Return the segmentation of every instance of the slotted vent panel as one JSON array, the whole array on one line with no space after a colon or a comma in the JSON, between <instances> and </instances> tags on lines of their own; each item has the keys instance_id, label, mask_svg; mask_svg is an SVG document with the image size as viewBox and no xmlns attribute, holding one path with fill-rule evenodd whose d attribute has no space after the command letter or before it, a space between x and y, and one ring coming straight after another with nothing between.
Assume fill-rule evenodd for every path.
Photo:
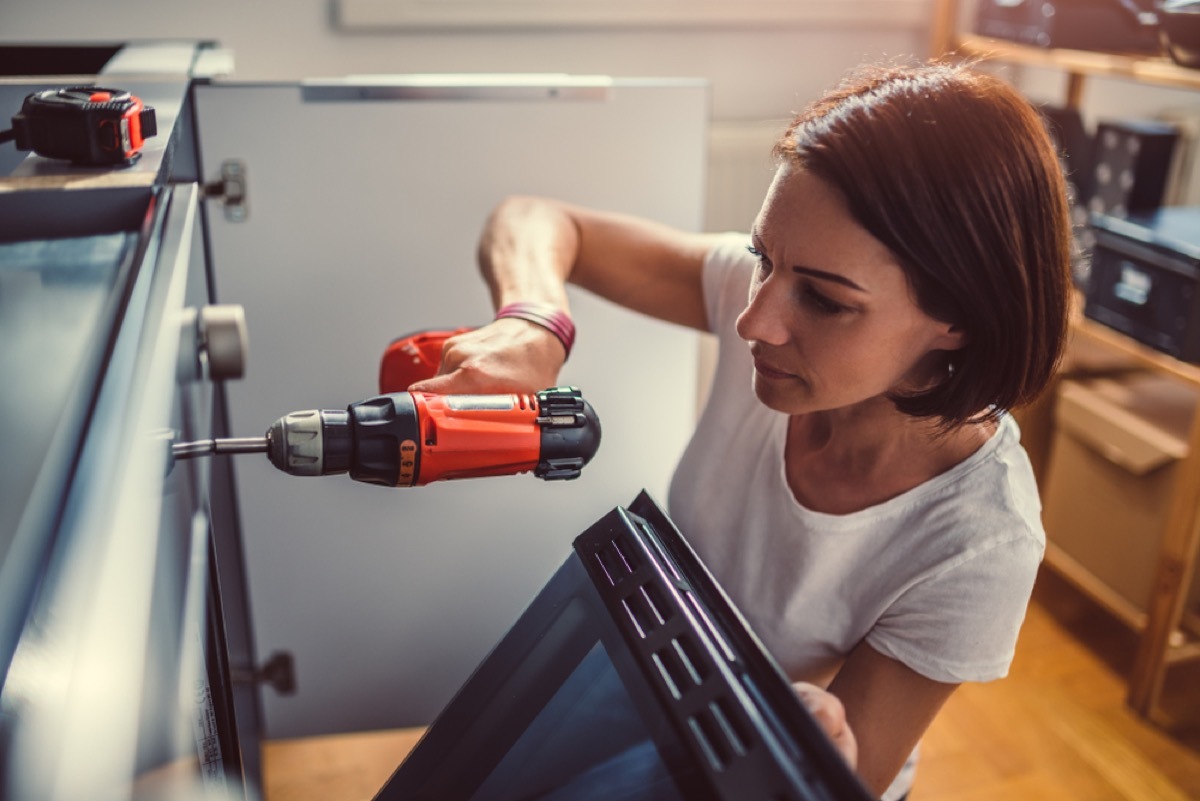
<instances>
[{"instance_id":1,"label":"slotted vent panel","mask_svg":"<svg viewBox=\"0 0 1200 801\"><path fill-rule=\"evenodd\" d=\"M644 521L639 523L640 527L647 536L647 539L651 546L657 553L663 566L667 569L676 581L681 581L683 580L674 562L663 548L662 544L659 541L656 532Z\"/></svg>"},{"instance_id":2,"label":"slotted vent panel","mask_svg":"<svg viewBox=\"0 0 1200 801\"><path fill-rule=\"evenodd\" d=\"M727 713L722 702L718 700L712 702L700 712L688 719L689 726L699 746L709 760L714 770L722 771L730 765L735 759L746 755L745 740L734 727L733 720Z\"/></svg>"},{"instance_id":3,"label":"slotted vent panel","mask_svg":"<svg viewBox=\"0 0 1200 801\"><path fill-rule=\"evenodd\" d=\"M693 611L701 622L714 643L721 651L728 662L735 662L737 657L724 637L716 627L708 613L702 606L693 593L687 591L686 597Z\"/></svg>"},{"instance_id":4,"label":"slotted vent panel","mask_svg":"<svg viewBox=\"0 0 1200 801\"><path fill-rule=\"evenodd\" d=\"M707 673L707 666L689 656L692 646L677 639L672 639L669 645L655 652L654 661L676 698L680 697L692 687L701 685Z\"/></svg>"},{"instance_id":5,"label":"slotted vent panel","mask_svg":"<svg viewBox=\"0 0 1200 801\"><path fill-rule=\"evenodd\" d=\"M631 549L624 547L618 540L611 540L594 553L594 557L611 585L615 586L637 570L638 564L632 556Z\"/></svg>"},{"instance_id":6,"label":"slotted vent panel","mask_svg":"<svg viewBox=\"0 0 1200 801\"><path fill-rule=\"evenodd\" d=\"M721 750L721 745L719 741L714 742L709 731L705 727L702 719L697 717L689 717L688 724L694 739L700 747L712 768L716 771L724 771L728 754Z\"/></svg>"},{"instance_id":7,"label":"slotted vent panel","mask_svg":"<svg viewBox=\"0 0 1200 801\"><path fill-rule=\"evenodd\" d=\"M766 724L772 729L775 738L784 748L788 756L793 762L802 763L804 759L793 738L787 734L786 728L777 717L756 684L748 675L742 675L742 686L754 700L755 705L760 711Z\"/></svg>"},{"instance_id":8,"label":"slotted vent panel","mask_svg":"<svg viewBox=\"0 0 1200 801\"><path fill-rule=\"evenodd\" d=\"M684 687L677 665L672 665L669 653L664 656L664 652L657 652L652 655L653 662L659 671L668 690L676 700L681 699Z\"/></svg>"},{"instance_id":9,"label":"slotted vent panel","mask_svg":"<svg viewBox=\"0 0 1200 801\"><path fill-rule=\"evenodd\" d=\"M644 638L650 633L660 627L666 621L663 614L651 598L650 588L646 586L640 586L622 600L622 605L634 624L640 636Z\"/></svg>"},{"instance_id":10,"label":"slotted vent panel","mask_svg":"<svg viewBox=\"0 0 1200 801\"><path fill-rule=\"evenodd\" d=\"M709 704L708 712L711 716L735 755L739 757L746 755L748 739L740 723L740 719L731 709L725 699L717 699Z\"/></svg>"},{"instance_id":11,"label":"slotted vent panel","mask_svg":"<svg viewBox=\"0 0 1200 801\"><path fill-rule=\"evenodd\" d=\"M693 682L698 685L703 683L708 673L708 663L696 657L696 646L691 639L680 638L672 640L672 647L678 657L681 664Z\"/></svg>"}]
</instances>

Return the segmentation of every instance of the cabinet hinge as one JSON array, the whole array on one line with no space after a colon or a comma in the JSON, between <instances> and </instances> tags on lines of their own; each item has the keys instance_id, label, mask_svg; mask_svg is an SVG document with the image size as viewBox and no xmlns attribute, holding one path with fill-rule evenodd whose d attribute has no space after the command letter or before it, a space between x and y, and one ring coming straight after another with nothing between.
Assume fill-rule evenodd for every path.
<instances>
[{"instance_id":1,"label":"cabinet hinge","mask_svg":"<svg viewBox=\"0 0 1200 801\"><path fill-rule=\"evenodd\" d=\"M220 200L223 206L226 219L231 222L244 222L248 217L247 196L247 181L245 164L241 160L229 159L222 163L219 179L205 184L203 188L205 198Z\"/></svg>"}]
</instances>

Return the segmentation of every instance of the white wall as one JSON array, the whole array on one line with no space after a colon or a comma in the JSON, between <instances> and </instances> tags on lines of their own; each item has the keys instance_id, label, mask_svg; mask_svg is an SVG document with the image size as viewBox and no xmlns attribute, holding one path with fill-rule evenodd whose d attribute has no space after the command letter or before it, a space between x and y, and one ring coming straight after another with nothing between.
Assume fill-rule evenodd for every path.
<instances>
[{"instance_id":1,"label":"white wall","mask_svg":"<svg viewBox=\"0 0 1200 801\"><path fill-rule=\"evenodd\" d=\"M335 28L336 0L109 0L98 14L93 0L0 0L0 42L124 41L163 38L214 40L234 52L234 79L251 81L327 77L366 73L451 72L557 72L634 77L699 77L710 81L713 125L727 127L745 146L763 148L762 164L732 185L711 183L728 176L728 169L710 170L708 227L717 230L748 228L770 178L769 148L772 130L781 130L786 119L862 62L927 55L931 27L897 22L912 16L902 11L856 23L814 23L738 29L568 30L478 32L352 33ZM896 0L910 7L913 0Z\"/></svg>"},{"instance_id":2,"label":"white wall","mask_svg":"<svg viewBox=\"0 0 1200 801\"><path fill-rule=\"evenodd\" d=\"M385 72L561 72L610 74L616 76L670 76L705 77L712 81L715 119L742 119L783 116L835 81L845 69L863 60L925 52L927 31L889 27L809 26L779 30L533 32L437 34L352 34L333 30L331 0L110 0L99 5L93 0L0 0L0 41L126 41L139 38L215 39L235 52L239 79L281 79Z\"/></svg>"}]
</instances>

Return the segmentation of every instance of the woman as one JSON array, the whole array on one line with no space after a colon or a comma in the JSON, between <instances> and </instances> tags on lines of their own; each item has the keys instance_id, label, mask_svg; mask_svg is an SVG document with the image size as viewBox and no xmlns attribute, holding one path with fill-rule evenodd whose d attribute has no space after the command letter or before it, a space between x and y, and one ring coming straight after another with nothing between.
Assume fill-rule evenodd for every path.
<instances>
[{"instance_id":1,"label":"woman","mask_svg":"<svg viewBox=\"0 0 1200 801\"><path fill-rule=\"evenodd\" d=\"M870 789L888 799L903 797L911 783L910 754L942 705L961 681L989 681L1005 675L1045 544L1035 482L1009 410L1033 399L1048 382L1062 353L1068 320L1070 230L1065 191L1055 151L1034 108L1007 84L960 64L933 64L863 70L796 118L775 147L779 168L749 237L684 233L651 222L535 198L511 198L495 209L482 234L478 257L499 313L493 323L448 341L439 376L412 388L440 392L531 390L554 385L572 340L564 284L568 281L634 310L718 335L721 352L709 400L671 484L669 512L833 735Z\"/></svg>"}]
</instances>

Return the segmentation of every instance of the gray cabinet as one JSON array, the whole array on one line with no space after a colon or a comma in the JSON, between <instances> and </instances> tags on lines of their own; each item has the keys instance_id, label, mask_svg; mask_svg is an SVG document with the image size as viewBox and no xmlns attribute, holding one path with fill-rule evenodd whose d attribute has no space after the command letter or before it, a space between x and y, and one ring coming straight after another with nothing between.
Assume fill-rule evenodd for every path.
<instances>
[{"instance_id":1,"label":"gray cabinet","mask_svg":"<svg viewBox=\"0 0 1200 801\"><path fill-rule=\"evenodd\" d=\"M82 83L120 84L156 108L160 130L135 164L118 169L76 167L3 148L0 184L0 391L3 512L0 516L0 796L7 798L194 798L208 791L229 798L256 795L260 717L256 687L232 681L255 665L244 593L240 540L228 511L231 486L219 463L174 461L172 442L219 435L224 402L199 331L212 300L189 113L192 59L183 66L85 78L10 78L0 81L0 97L14 113L32 90Z\"/></svg>"},{"instance_id":2,"label":"gray cabinet","mask_svg":"<svg viewBox=\"0 0 1200 801\"><path fill-rule=\"evenodd\" d=\"M196 111L204 172L211 177L227 162L243 163L248 184L244 220L211 213L211 259L218 298L245 307L252 345L246 377L228 387L232 430L241 435L260 434L276 417L299 408L338 408L376 393L379 360L391 339L418 330L482 324L491 318L488 295L473 263L477 235L490 208L508 193L538 193L648 216L692 230L701 226L708 92L703 82L554 76L385 76L283 85L246 85L222 81L196 88ZM569 552L570 538L613 505L630 501L643 486L665 502L667 479L694 423L698 336L577 293L571 301L580 336L561 380L579 387L601 418L603 437L599 453L576 482L543 483L530 475L448 482L417 489L386 490L341 478L291 479L258 458L234 462L258 652L290 651L297 662L297 695L264 698L269 734L287 736L429 723Z\"/></svg>"}]
</instances>

